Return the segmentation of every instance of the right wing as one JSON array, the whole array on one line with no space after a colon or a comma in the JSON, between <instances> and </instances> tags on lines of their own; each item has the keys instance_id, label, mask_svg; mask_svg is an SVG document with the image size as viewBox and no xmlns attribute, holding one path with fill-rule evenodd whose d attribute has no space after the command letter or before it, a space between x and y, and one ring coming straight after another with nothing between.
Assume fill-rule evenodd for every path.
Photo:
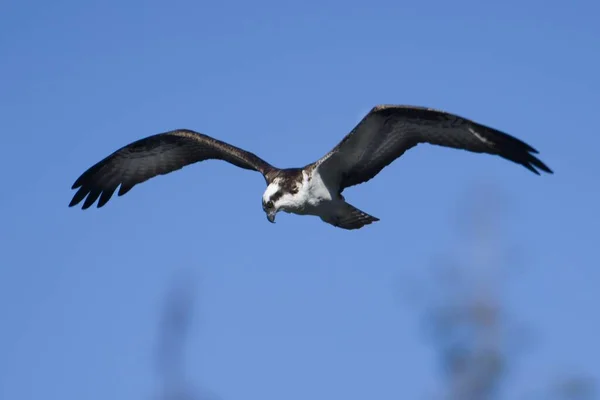
<instances>
[{"instance_id":1,"label":"right wing","mask_svg":"<svg viewBox=\"0 0 600 400\"><path fill-rule=\"evenodd\" d=\"M538 152L526 143L505 133L451 113L418 106L380 105L373 108L337 146L313 165L324 176L341 189L366 182L374 177L383 169L410 149L422 142L445 147L465 150L476 153L484 153L496 155L521 165L539 175L538 169L551 174L551 169L533 155Z\"/></svg>"}]
</instances>

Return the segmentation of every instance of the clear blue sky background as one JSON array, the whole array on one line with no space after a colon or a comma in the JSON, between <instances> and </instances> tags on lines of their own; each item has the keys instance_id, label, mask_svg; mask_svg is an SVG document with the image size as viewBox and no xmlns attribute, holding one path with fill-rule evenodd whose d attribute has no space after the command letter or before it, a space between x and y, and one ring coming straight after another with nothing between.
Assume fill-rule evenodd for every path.
<instances>
[{"instance_id":1,"label":"clear blue sky background","mask_svg":"<svg viewBox=\"0 0 600 400\"><path fill-rule=\"evenodd\" d=\"M200 279L197 323L188 349L189 378L226 399L412 399L428 392L440 382L434 354L418 326L417 311L397 302L396 277L418 274L438 252L451 248L456 231L452 215L472 182L490 183L508 196L514 211L503 223L510 241L526 249L527 268L510 291L511 312L540 334L533 352L510 377L511 393L526 392L565 371L585 371L600 379L599 257L600 187L598 108L600 104L600 3L592 1L412 2L292 2L106 1L12 1L0 4L0 128L2 139L0 211L0 399L140 399L149 397L157 387L153 360L160 307L174 271L190 267ZM278 166L301 166L316 159L337 143L371 107L379 103L417 104L449 110L511 133L533 145L556 175L540 177L502 159L433 147L415 148L369 183L346 191L352 203L382 220L353 233L336 229L315 218L280 215L275 226L268 223L261 209L262 176L217 161L199 164L136 187L124 197L115 197L104 209L70 209L71 185L80 173L119 147L141 137L179 127L195 129L250 150Z\"/></svg>"}]
</instances>

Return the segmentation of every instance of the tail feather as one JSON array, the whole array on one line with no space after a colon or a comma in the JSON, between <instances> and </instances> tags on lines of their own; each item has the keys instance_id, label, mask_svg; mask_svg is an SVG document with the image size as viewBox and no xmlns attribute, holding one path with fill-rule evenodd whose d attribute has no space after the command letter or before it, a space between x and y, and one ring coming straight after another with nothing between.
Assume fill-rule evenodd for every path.
<instances>
[{"instance_id":1,"label":"tail feather","mask_svg":"<svg viewBox=\"0 0 600 400\"><path fill-rule=\"evenodd\" d=\"M380 220L379 219L368 214L345 202L342 207L340 207L335 215L326 219L322 217L323 221L340 228L350 230L359 229L366 225L367 225Z\"/></svg>"}]
</instances>

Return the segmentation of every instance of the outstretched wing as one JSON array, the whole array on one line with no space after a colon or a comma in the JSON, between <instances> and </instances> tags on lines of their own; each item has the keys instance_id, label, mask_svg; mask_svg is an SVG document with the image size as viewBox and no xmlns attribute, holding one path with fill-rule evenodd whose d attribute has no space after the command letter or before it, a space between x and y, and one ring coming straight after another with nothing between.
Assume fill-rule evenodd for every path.
<instances>
[{"instance_id":1,"label":"outstretched wing","mask_svg":"<svg viewBox=\"0 0 600 400\"><path fill-rule=\"evenodd\" d=\"M209 159L217 159L226 161L241 168L261 172L268 182L267 174L275 168L254 154L208 136L191 130L179 129L158 134L144 138L129 144L116 151L87 170L73 184L72 189L78 189L69 205L70 208L85 199L82 209L87 209L99 198L97 208L101 207L108 202L119 185L118 195L122 196L129 191L136 185L156 176L170 173L193 163Z\"/></svg>"},{"instance_id":2,"label":"outstretched wing","mask_svg":"<svg viewBox=\"0 0 600 400\"><path fill-rule=\"evenodd\" d=\"M446 112L423 107L392 105L380 105L373 108L337 146L313 165L325 179L338 183L340 192L345 188L368 181L405 152L420 143L427 143L479 153L494 154L521 165L539 175L536 168L549 173L553 173L546 165L531 153L538 153L533 147L512 136L462 117Z\"/></svg>"}]
</instances>

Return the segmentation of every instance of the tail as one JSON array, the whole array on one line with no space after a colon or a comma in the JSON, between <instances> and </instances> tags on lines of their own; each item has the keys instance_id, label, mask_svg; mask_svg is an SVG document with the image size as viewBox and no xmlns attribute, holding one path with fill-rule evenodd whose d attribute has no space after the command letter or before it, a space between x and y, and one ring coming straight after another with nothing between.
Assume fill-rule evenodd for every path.
<instances>
[{"instance_id":1,"label":"tail","mask_svg":"<svg viewBox=\"0 0 600 400\"><path fill-rule=\"evenodd\" d=\"M335 212L334 214L326 218L322 217L320 218L325 222L337 227L349 230L359 229L366 225L367 225L380 220L379 219L368 214L347 203L343 203Z\"/></svg>"}]
</instances>

